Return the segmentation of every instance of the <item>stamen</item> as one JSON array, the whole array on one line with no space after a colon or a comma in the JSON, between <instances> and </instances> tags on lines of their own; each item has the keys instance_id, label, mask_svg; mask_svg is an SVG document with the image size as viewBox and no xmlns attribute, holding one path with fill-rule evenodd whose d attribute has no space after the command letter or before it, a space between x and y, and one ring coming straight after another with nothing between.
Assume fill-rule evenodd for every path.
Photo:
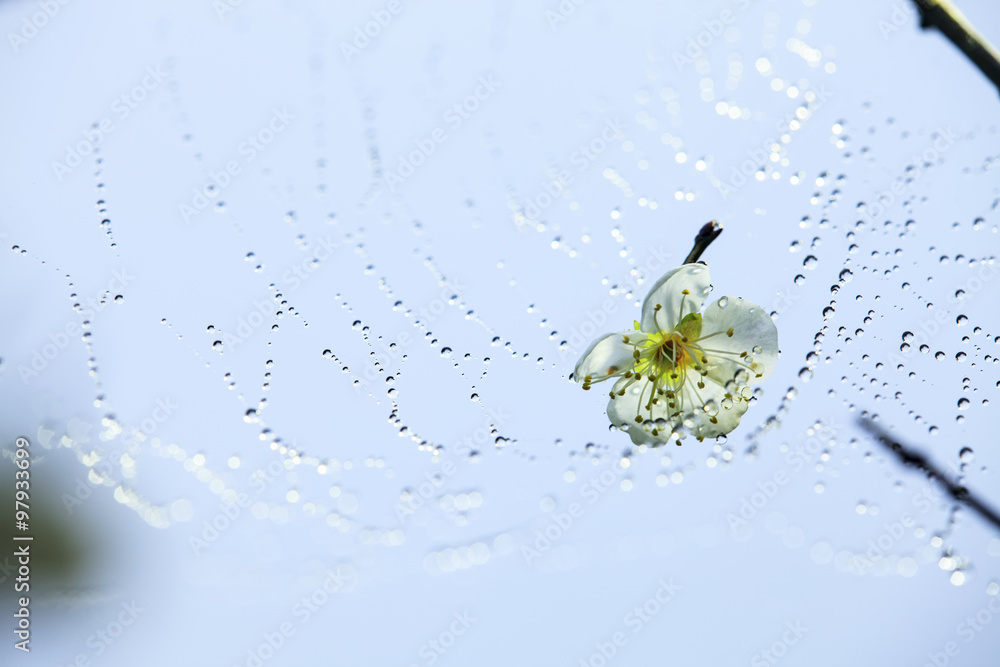
<instances>
[{"instance_id":1,"label":"stamen","mask_svg":"<svg viewBox=\"0 0 1000 667\"><path fill-rule=\"evenodd\" d=\"M720 332L717 332L700 337L697 342L698 342L709 339L716 336L723 334L727 332L718 331Z\"/></svg>"},{"instance_id":2,"label":"stamen","mask_svg":"<svg viewBox=\"0 0 1000 667\"><path fill-rule=\"evenodd\" d=\"M661 327L657 319L658 314L661 312L662 308L661 304L656 304L654 308L654 323L657 328L657 330L661 332L665 332L665 328Z\"/></svg>"}]
</instances>

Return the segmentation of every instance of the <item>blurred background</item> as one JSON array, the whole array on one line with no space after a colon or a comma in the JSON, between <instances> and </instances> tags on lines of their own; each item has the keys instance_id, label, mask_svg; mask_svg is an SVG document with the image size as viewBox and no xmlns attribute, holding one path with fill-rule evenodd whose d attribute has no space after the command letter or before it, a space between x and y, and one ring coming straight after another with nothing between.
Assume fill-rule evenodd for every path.
<instances>
[{"instance_id":1,"label":"blurred background","mask_svg":"<svg viewBox=\"0 0 1000 667\"><path fill-rule=\"evenodd\" d=\"M6 664L87 665L732 665L986 665L1000 651L1000 533L889 455L857 423L867 415L997 507L998 251L998 90L936 31L922 31L911 1L727 0L699 4L593 0L469 3L216 0L130 3L36 0L0 2L4 30L0 231L4 313L0 336L0 487L5 495L0 565ZM705 254L717 296L741 296L772 313L782 356L737 430L717 440L646 450L609 426L604 395L568 381L578 356L597 334L629 328L652 281L684 259L700 226L715 218L726 230ZM14 533L32 535L30 655L14 649ZM31 441L30 530L14 529L15 439ZM962 0L961 9L988 39L1000 43L999 9L989 0Z\"/></svg>"}]
</instances>

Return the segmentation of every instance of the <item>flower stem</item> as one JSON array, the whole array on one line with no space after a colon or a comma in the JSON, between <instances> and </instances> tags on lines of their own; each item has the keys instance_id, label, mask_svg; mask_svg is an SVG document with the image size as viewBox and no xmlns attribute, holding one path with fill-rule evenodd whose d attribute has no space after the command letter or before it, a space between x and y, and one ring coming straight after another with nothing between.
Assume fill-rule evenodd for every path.
<instances>
[{"instance_id":1,"label":"flower stem","mask_svg":"<svg viewBox=\"0 0 1000 667\"><path fill-rule=\"evenodd\" d=\"M979 34L968 19L948 0L913 0L921 15L921 27L925 29L936 28L966 55L1000 91L1000 53L986 38Z\"/></svg>"},{"instance_id":2,"label":"flower stem","mask_svg":"<svg viewBox=\"0 0 1000 667\"><path fill-rule=\"evenodd\" d=\"M721 225L714 220L705 224L696 235L693 248L683 263L685 264L697 262L702 254L715 239L722 233L723 229Z\"/></svg>"}]
</instances>

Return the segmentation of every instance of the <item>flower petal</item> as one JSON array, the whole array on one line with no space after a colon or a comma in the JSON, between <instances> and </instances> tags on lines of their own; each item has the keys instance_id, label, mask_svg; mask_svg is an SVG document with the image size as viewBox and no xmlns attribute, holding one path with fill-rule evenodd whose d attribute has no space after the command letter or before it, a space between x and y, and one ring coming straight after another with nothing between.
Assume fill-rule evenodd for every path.
<instances>
[{"instance_id":1,"label":"flower petal","mask_svg":"<svg viewBox=\"0 0 1000 667\"><path fill-rule=\"evenodd\" d=\"M636 422L636 416L641 414L645 420L650 414L645 408L649 400L651 392L651 383L647 380L642 380L631 384L623 396L616 396L610 399L607 408L607 413L612 424L628 432L634 444L638 445L643 443L662 444L670 434L669 427L661 438L644 431L640 423ZM616 394L629 381L623 378L616 383L614 390ZM657 408L662 412L663 408L656 404L653 412L659 416Z\"/></svg>"},{"instance_id":2,"label":"flower petal","mask_svg":"<svg viewBox=\"0 0 1000 667\"><path fill-rule=\"evenodd\" d=\"M710 287L710 279L708 267L701 264L685 264L666 273L655 283L643 303L641 329L648 333L659 331L672 331L687 314L700 311L709 293ZM654 308L658 305L662 306L659 312ZM690 293L685 296L684 289Z\"/></svg>"},{"instance_id":3,"label":"flower petal","mask_svg":"<svg viewBox=\"0 0 1000 667\"><path fill-rule=\"evenodd\" d=\"M633 331L608 334L595 340L581 356L574 371L574 379L581 383L589 374L595 381L600 378L631 367L634 362L633 352L635 344L646 339L645 335ZM630 342L626 344L624 340L626 336Z\"/></svg>"},{"instance_id":4,"label":"flower petal","mask_svg":"<svg viewBox=\"0 0 1000 667\"><path fill-rule=\"evenodd\" d=\"M700 399L695 402L700 405L699 410L695 411L696 420L695 427L691 429L691 434L698 438L711 438L727 434L736 429L742 417L749 408L749 401L736 397L728 399L725 388L708 377L704 379L704 388L697 388L697 395Z\"/></svg>"},{"instance_id":5,"label":"flower petal","mask_svg":"<svg viewBox=\"0 0 1000 667\"><path fill-rule=\"evenodd\" d=\"M723 385L734 377L738 369L744 364L752 366L753 370L748 372L747 383L752 385L761 382L773 372L778 358L778 335L774 323L761 307L741 298L729 296L718 299L707 307L703 317L701 337L697 343L704 349L709 361L709 377ZM732 328L733 336L727 335Z\"/></svg>"},{"instance_id":6,"label":"flower petal","mask_svg":"<svg viewBox=\"0 0 1000 667\"><path fill-rule=\"evenodd\" d=\"M634 444L649 444L656 446L672 441L675 429L680 438L690 435L699 439L716 437L733 431L739 424L749 405L748 401L739 397L729 396L723 386L692 371L688 371L686 380L673 399L661 394L650 410L651 387L649 381L632 382L624 395L610 399L607 410L608 416L614 425L628 432ZM616 392L630 382L622 377L613 388ZM637 416L642 418L641 422L636 421Z\"/></svg>"}]
</instances>

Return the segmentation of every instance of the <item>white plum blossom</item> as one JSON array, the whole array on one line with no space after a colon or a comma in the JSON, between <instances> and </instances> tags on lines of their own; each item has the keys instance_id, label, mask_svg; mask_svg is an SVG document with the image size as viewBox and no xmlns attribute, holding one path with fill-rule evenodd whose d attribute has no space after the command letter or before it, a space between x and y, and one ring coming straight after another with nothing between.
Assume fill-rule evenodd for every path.
<instances>
[{"instance_id":1,"label":"white plum blossom","mask_svg":"<svg viewBox=\"0 0 1000 667\"><path fill-rule=\"evenodd\" d=\"M737 427L753 396L753 386L771 375L778 357L777 329L768 315L758 306L739 297L723 296L702 309L711 288L708 266L692 262L671 270L657 281L643 303L641 322L634 323L635 330L605 335L592 342L575 367L574 378L589 390L594 383L615 379L606 412L614 425L628 432L634 444L658 445L691 435L700 440L727 434Z\"/></svg>"}]
</instances>

